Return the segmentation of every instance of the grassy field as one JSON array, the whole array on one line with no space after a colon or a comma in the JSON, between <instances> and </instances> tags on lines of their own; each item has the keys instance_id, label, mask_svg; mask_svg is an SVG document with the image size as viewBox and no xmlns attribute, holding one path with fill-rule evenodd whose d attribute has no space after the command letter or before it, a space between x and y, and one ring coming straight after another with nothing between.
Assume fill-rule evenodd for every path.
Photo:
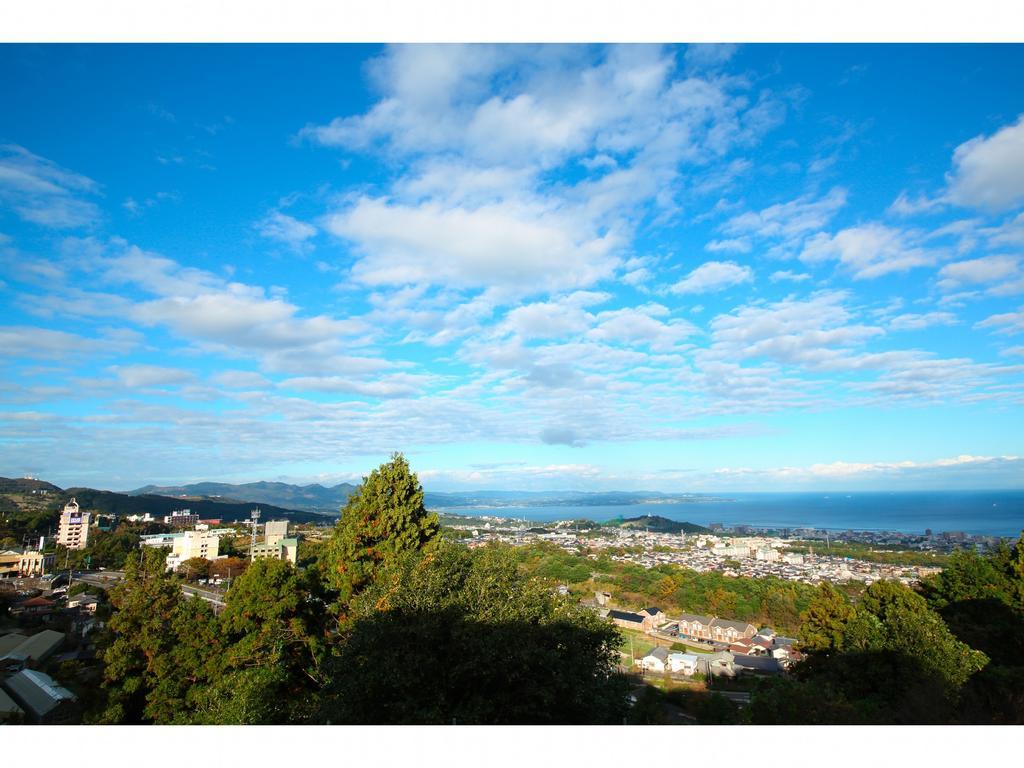
<instances>
[{"instance_id":1,"label":"grassy field","mask_svg":"<svg viewBox=\"0 0 1024 768\"><path fill-rule=\"evenodd\" d=\"M658 644L651 638L642 632L620 628L619 631L622 636L622 641L619 646L619 650L628 656L631 652L631 640L632 642L632 651L636 659L642 658L653 648Z\"/></svg>"}]
</instances>

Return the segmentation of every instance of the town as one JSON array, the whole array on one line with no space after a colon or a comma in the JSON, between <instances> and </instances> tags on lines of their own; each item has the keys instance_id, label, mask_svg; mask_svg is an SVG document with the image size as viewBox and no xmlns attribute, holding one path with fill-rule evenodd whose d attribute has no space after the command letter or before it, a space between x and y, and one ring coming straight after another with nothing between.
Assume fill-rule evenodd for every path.
<instances>
[{"instance_id":1,"label":"town","mask_svg":"<svg viewBox=\"0 0 1024 768\"><path fill-rule=\"evenodd\" d=\"M16 598L9 603L8 618L0 627L0 723L65 724L81 722L81 698L54 677L87 681L97 652L96 637L111 613L105 590L118 585L125 573L101 567L97 570L56 569L58 565L53 543L61 546L68 560L72 552L86 550L102 527L117 526L117 519L101 521L100 516L81 508L73 497L61 511L55 543L41 537L35 547L0 550L0 594ZM290 534L288 519L259 523L260 511L254 508L248 522L220 527L220 519L202 519L184 508L156 520L151 514L129 515L124 520L131 523L157 523L168 531L138 536L139 554L148 549L166 550L166 570L183 576L182 593L202 599L217 611L224 607L224 596L233 575L238 575L248 562L271 558L297 564L301 533ZM245 560L220 551L221 541L248 540Z\"/></svg>"},{"instance_id":2,"label":"town","mask_svg":"<svg viewBox=\"0 0 1024 768\"><path fill-rule=\"evenodd\" d=\"M757 577L770 576L809 584L856 581L868 584L885 579L911 584L940 570L939 566L871 562L847 556L833 556L830 552L833 544L853 542L939 553L946 552L957 546L989 547L998 540L994 537L938 537L934 548L928 544L930 537L909 536L896 533L846 532L833 536L826 532L813 529L786 530L785 536L735 535L741 532L750 533L752 529L743 526L726 534L721 528L714 534L661 533L643 529L581 524L577 521L561 521L540 526L520 520L487 516L460 521L458 517L449 514L447 522L453 529L465 532L467 546L481 546L493 541L522 546L541 541L548 541L573 554L584 554L592 559L606 551L614 561L631 562L648 568L661 564L675 564L698 572L717 571L729 576ZM807 541L815 542L806 553L787 551L795 545ZM879 558L886 558L886 550L879 550Z\"/></svg>"}]
</instances>

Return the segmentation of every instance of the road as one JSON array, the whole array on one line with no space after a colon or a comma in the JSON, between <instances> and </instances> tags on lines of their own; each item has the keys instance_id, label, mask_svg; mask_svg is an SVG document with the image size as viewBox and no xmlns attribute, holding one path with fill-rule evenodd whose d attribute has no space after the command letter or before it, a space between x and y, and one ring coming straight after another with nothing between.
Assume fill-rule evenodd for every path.
<instances>
[{"instance_id":1,"label":"road","mask_svg":"<svg viewBox=\"0 0 1024 768\"><path fill-rule=\"evenodd\" d=\"M98 571L86 572L74 571L74 581L89 584L106 588L112 586L124 578L124 573L120 571ZM224 607L224 593L187 584L182 584L183 593L190 596L197 596L213 605L218 611Z\"/></svg>"}]
</instances>

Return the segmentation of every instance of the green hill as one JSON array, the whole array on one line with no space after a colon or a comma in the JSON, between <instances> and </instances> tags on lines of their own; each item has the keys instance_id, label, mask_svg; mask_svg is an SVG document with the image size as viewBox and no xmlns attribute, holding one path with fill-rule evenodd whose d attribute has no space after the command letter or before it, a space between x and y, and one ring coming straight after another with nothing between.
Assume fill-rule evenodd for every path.
<instances>
[{"instance_id":1,"label":"green hill","mask_svg":"<svg viewBox=\"0 0 1024 768\"><path fill-rule=\"evenodd\" d=\"M610 521L607 525L635 530L647 530L651 532L676 534L681 533L711 533L709 528L688 522L680 522L654 515L647 515L631 518L621 518Z\"/></svg>"}]
</instances>

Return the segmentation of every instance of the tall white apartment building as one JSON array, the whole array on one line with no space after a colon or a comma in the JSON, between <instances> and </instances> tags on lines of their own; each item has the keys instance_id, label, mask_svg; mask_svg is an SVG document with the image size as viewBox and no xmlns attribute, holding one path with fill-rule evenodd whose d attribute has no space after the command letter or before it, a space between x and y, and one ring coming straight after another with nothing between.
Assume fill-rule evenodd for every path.
<instances>
[{"instance_id":1,"label":"tall white apartment building","mask_svg":"<svg viewBox=\"0 0 1024 768\"><path fill-rule=\"evenodd\" d=\"M88 543L90 520L90 513L82 513L75 498L72 498L66 505L61 514L58 531L57 543L69 549L84 549Z\"/></svg>"}]
</instances>

